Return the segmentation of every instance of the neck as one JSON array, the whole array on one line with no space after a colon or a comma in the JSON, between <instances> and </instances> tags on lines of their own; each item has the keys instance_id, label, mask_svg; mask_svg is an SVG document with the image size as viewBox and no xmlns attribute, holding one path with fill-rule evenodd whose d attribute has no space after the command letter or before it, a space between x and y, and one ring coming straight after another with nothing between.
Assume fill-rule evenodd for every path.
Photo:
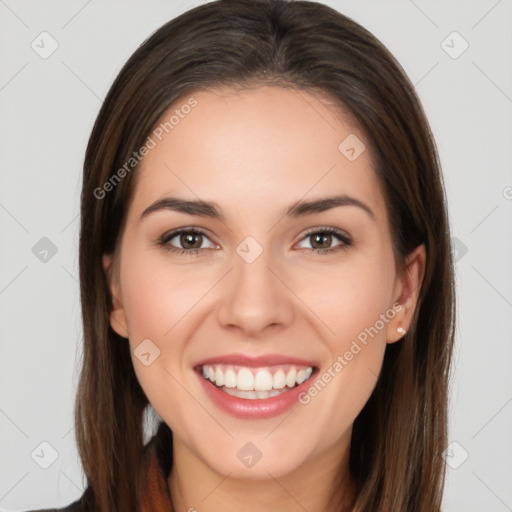
<instances>
[{"instance_id":1,"label":"neck","mask_svg":"<svg viewBox=\"0 0 512 512\"><path fill-rule=\"evenodd\" d=\"M237 512L241 510L248 512L281 512L285 510L306 510L310 512L323 512L332 511L335 504L347 507L353 500L355 487L348 468L350 441L350 431L337 445L311 459L290 473L277 477L273 476L271 468L266 479L242 479L218 473L210 468L174 436L173 443L173 466L168 479L168 483L173 504L173 512Z\"/></svg>"}]
</instances>

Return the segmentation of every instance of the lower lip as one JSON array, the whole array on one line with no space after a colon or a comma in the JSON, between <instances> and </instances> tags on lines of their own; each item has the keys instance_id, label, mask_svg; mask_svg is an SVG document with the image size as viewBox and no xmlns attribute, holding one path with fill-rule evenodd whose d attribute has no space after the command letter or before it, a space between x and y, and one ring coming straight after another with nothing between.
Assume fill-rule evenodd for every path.
<instances>
[{"instance_id":1,"label":"lower lip","mask_svg":"<svg viewBox=\"0 0 512 512\"><path fill-rule=\"evenodd\" d=\"M207 380L200 374L196 372L206 393L213 402L222 410L240 419L264 419L274 417L279 415L291 408L298 403L298 397L301 392L306 391L317 372L316 368L308 380L290 390L274 397L263 399L244 399L230 395L222 391L208 380Z\"/></svg>"}]
</instances>

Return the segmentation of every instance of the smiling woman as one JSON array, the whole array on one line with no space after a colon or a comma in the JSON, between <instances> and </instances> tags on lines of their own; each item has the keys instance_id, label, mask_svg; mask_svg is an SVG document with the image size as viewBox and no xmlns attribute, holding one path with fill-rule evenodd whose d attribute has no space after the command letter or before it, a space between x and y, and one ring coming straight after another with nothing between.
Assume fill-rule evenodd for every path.
<instances>
[{"instance_id":1,"label":"smiling woman","mask_svg":"<svg viewBox=\"0 0 512 512\"><path fill-rule=\"evenodd\" d=\"M272 511L433 512L441 510L447 423L447 389L454 332L455 302L449 224L435 144L418 98L402 68L378 40L358 24L327 6L314 2L274 0L219 0L191 9L155 32L130 58L110 89L91 134L84 165L81 218L80 279L84 334L84 355L76 406L76 434L88 488L66 511ZM153 410L159 415L158 432L144 445L144 414Z\"/></svg>"}]
</instances>

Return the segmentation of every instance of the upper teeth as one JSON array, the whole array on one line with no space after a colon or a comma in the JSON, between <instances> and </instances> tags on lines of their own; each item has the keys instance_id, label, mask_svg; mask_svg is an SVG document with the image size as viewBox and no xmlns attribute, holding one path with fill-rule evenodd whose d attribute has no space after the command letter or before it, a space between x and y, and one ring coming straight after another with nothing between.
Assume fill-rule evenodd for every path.
<instances>
[{"instance_id":1,"label":"upper teeth","mask_svg":"<svg viewBox=\"0 0 512 512\"><path fill-rule=\"evenodd\" d=\"M274 389L283 389L286 385L290 388L305 381L312 375L313 367L306 367L306 368L289 365L285 368L281 366L260 369L230 365L224 365L216 364L214 365L204 365L202 369L203 376L219 387L223 386L249 391L251 390L262 391Z\"/></svg>"}]
</instances>

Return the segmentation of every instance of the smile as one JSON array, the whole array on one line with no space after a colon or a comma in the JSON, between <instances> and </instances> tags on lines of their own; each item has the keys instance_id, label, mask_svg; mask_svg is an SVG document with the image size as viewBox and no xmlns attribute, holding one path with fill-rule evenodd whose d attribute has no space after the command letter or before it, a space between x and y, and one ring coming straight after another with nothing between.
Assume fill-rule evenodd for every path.
<instances>
[{"instance_id":1,"label":"smile","mask_svg":"<svg viewBox=\"0 0 512 512\"><path fill-rule=\"evenodd\" d=\"M204 379L208 380L223 392L235 397L252 400L272 398L288 391L301 384L311 377L313 370L312 366L304 367L296 365L281 365L269 367L256 368L222 364L202 365L202 374Z\"/></svg>"},{"instance_id":2,"label":"smile","mask_svg":"<svg viewBox=\"0 0 512 512\"><path fill-rule=\"evenodd\" d=\"M273 354L255 357L251 357L241 354L226 354L197 362L193 368L205 397L213 406L238 419L265 419L274 417L284 413L298 404L298 396L309 388L311 382L320 371L318 361L302 359L287 355Z\"/></svg>"}]
</instances>

